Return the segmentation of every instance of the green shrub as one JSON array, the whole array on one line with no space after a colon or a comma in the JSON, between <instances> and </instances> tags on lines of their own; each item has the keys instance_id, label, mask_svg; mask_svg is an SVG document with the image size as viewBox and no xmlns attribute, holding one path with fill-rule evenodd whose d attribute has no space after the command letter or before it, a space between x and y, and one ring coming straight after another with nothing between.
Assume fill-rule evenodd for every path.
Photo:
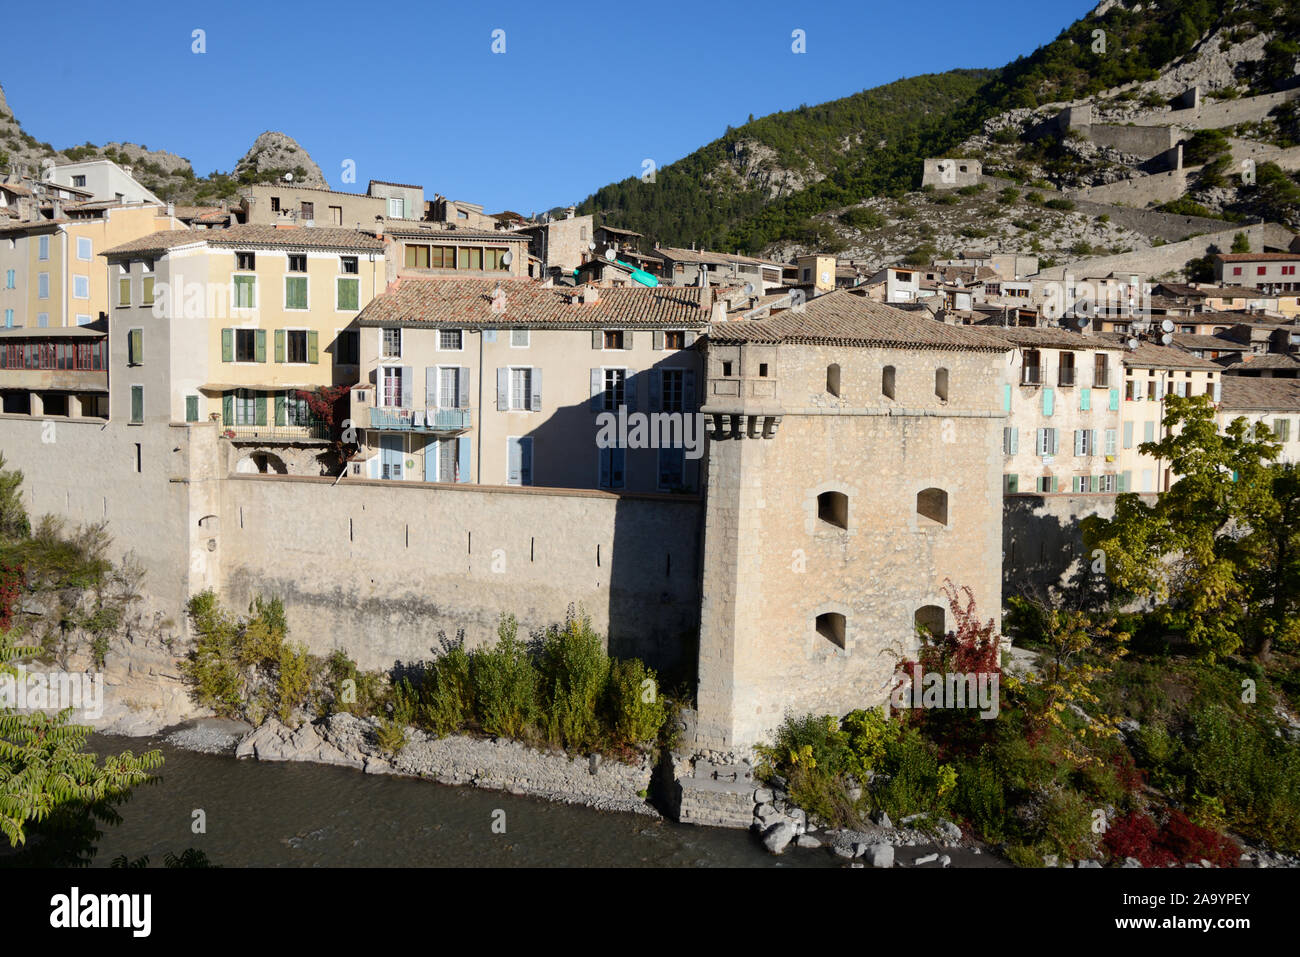
<instances>
[{"instance_id":1,"label":"green shrub","mask_svg":"<svg viewBox=\"0 0 1300 957\"><path fill-rule=\"evenodd\" d=\"M1074 209L1076 205L1074 201L1064 198L1054 198L1046 201L1045 206L1050 209L1061 211L1069 211Z\"/></svg>"},{"instance_id":2,"label":"green shrub","mask_svg":"<svg viewBox=\"0 0 1300 957\"><path fill-rule=\"evenodd\" d=\"M475 688L475 707L480 725L487 734L520 738L532 727L538 713L539 674L528 656L526 646L517 638L517 622L513 616L503 616L498 627L498 640L492 648L477 649L471 655L471 674Z\"/></svg>"},{"instance_id":3,"label":"green shrub","mask_svg":"<svg viewBox=\"0 0 1300 957\"><path fill-rule=\"evenodd\" d=\"M916 729L910 729L886 746L886 764L891 773L889 780L873 792L876 804L896 821L912 813L946 814L951 804L956 779L950 766L941 764L933 748Z\"/></svg>"},{"instance_id":4,"label":"green shrub","mask_svg":"<svg viewBox=\"0 0 1300 957\"><path fill-rule=\"evenodd\" d=\"M429 674L431 685L421 704L418 718L439 735L451 734L461 729L474 715L474 687L471 677L471 657L460 642L448 647L432 664Z\"/></svg>"},{"instance_id":5,"label":"green shrub","mask_svg":"<svg viewBox=\"0 0 1300 957\"><path fill-rule=\"evenodd\" d=\"M311 691L313 670L313 661L305 646L300 643L285 642L280 645L277 667L277 715L283 723L289 724L295 712L305 707Z\"/></svg>"},{"instance_id":6,"label":"green shrub","mask_svg":"<svg viewBox=\"0 0 1300 957\"><path fill-rule=\"evenodd\" d=\"M1044 202L1044 195L1036 191L1030 191L1025 196L1025 201L1033 205L1042 205Z\"/></svg>"},{"instance_id":7,"label":"green shrub","mask_svg":"<svg viewBox=\"0 0 1300 957\"><path fill-rule=\"evenodd\" d=\"M999 191L998 198L998 204L1006 206L1014 205L1019 200L1019 192L1015 188L1009 187L1005 187Z\"/></svg>"},{"instance_id":8,"label":"green shrub","mask_svg":"<svg viewBox=\"0 0 1300 957\"><path fill-rule=\"evenodd\" d=\"M958 770L955 804L957 811L969 821L980 835L991 841L1002 841L1007 835L1006 794L998 769L981 756L982 759L963 763Z\"/></svg>"},{"instance_id":9,"label":"green shrub","mask_svg":"<svg viewBox=\"0 0 1300 957\"><path fill-rule=\"evenodd\" d=\"M668 715L667 700L659 691L656 673L638 659L613 661L608 686L608 708L613 736L618 743L628 746L637 746L654 740L664 725Z\"/></svg>"},{"instance_id":10,"label":"green shrub","mask_svg":"<svg viewBox=\"0 0 1300 957\"><path fill-rule=\"evenodd\" d=\"M587 750L598 748L602 744L603 732L599 711L609 677L610 660L604 649L601 637L591 629L589 618L569 618L563 626L548 629L541 648L540 663L544 730L551 743L570 749Z\"/></svg>"}]
</instances>

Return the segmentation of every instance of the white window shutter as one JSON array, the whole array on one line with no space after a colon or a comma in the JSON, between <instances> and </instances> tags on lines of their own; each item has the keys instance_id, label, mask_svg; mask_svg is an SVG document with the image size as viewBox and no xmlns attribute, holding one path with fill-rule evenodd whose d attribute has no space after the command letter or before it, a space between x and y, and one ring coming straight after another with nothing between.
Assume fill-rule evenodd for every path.
<instances>
[{"instance_id":1,"label":"white window shutter","mask_svg":"<svg viewBox=\"0 0 1300 957\"><path fill-rule=\"evenodd\" d=\"M530 376L530 384L529 409L533 411L540 411L542 406L542 370L538 368L532 368Z\"/></svg>"},{"instance_id":2,"label":"white window shutter","mask_svg":"<svg viewBox=\"0 0 1300 957\"><path fill-rule=\"evenodd\" d=\"M413 367L401 366L402 386L402 408L413 408Z\"/></svg>"},{"instance_id":3,"label":"white window shutter","mask_svg":"<svg viewBox=\"0 0 1300 957\"><path fill-rule=\"evenodd\" d=\"M625 404L629 412L637 411L636 384L636 371L628 369L625 374Z\"/></svg>"},{"instance_id":4,"label":"white window shutter","mask_svg":"<svg viewBox=\"0 0 1300 957\"><path fill-rule=\"evenodd\" d=\"M459 367L458 372L458 404L460 408L465 409L469 408L469 367Z\"/></svg>"},{"instance_id":5,"label":"white window shutter","mask_svg":"<svg viewBox=\"0 0 1300 957\"><path fill-rule=\"evenodd\" d=\"M590 370L590 410L594 412L601 411L603 403L603 370L599 368L594 368Z\"/></svg>"},{"instance_id":6,"label":"white window shutter","mask_svg":"<svg viewBox=\"0 0 1300 957\"><path fill-rule=\"evenodd\" d=\"M506 411L509 407L509 368L501 367L497 369L497 411Z\"/></svg>"},{"instance_id":7,"label":"white window shutter","mask_svg":"<svg viewBox=\"0 0 1300 957\"><path fill-rule=\"evenodd\" d=\"M437 367L426 367L426 373L425 404L426 408L431 409L437 408L439 404L438 399L438 371Z\"/></svg>"}]
</instances>

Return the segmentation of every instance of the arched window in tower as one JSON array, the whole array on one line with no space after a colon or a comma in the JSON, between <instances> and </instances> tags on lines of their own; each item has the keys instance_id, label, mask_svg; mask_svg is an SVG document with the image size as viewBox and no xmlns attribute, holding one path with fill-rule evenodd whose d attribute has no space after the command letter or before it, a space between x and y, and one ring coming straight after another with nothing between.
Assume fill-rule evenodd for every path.
<instances>
[{"instance_id":1,"label":"arched window in tower","mask_svg":"<svg viewBox=\"0 0 1300 957\"><path fill-rule=\"evenodd\" d=\"M916 503L916 511L923 524L928 523L946 526L948 522L948 492L938 488L927 488L917 494Z\"/></svg>"}]
</instances>

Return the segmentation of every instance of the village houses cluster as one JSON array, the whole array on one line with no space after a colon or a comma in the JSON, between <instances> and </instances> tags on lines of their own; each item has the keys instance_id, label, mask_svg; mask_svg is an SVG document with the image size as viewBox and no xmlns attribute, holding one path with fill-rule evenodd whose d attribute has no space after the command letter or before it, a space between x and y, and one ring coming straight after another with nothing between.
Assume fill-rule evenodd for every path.
<instances>
[{"instance_id":1,"label":"village houses cluster","mask_svg":"<svg viewBox=\"0 0 1300 957\"><path fill-rule=\"evenodd\" d=\"M970 583L989 610L1001 603L1004 499L1073 496L1080 508L1123 492L1160 493L1178 478L1138 446L1160 438L1166 396L1210 395L1222 426L1239 416L1268 425L1282 445L1282 461L1300 460L1300 244L1216 257L1215 283L1168 282L1135 270L1048 278L1034 256L973 250L933 263L869 268L812 253L789 263L701 249L664 247L573 209L532 219L426 194L423 186L371 181L363 194L274 182L245 187L238 200L209 207L173 207L140 185L128 169L102 158L53 166L35 175L12 168L0 184L0 449L15 421L87 423L110 429L128 471L186 482L171 454L182 430L208 430L223 453L222 476L263 476L374 488L391 483L598 491L620 496L700 499L699 739L724 744L756 739L784 707L858 707L863 688L887 685L888 664L862 651L878 632L944 627L943 579ZM621 416L679 416L644 442L598 441L601 427ZM820 563L814 582L780 577L799 549Z\"/></svg>"}]
</instances>

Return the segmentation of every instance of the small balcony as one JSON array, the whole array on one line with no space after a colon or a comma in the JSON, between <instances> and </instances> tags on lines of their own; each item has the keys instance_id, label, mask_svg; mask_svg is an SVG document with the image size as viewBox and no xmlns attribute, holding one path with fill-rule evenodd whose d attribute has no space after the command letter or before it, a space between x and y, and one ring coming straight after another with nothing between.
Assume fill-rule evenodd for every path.
<instances>
[{"instance_id":1,"label":"small balcony","mask_svg":"<svg viewBox=\"0 0 1300 957\"><path fill-rule=\"evenodd\" d=\"M458 433L468 430L472 424L472 409L466 408L422 409L370 408L369 413L369 428L377 430L428 433Z\"/></svg>"},{"instance_id":2,"label":"small balcony","mask_svg":"<svg viewBox=\"0 0 1300 957\"><path fill-rule=\"evenodd\" d=\"M330 429L323 424L301 425L224 425L221 434L233 442L278 443L303 443L318 444L330 441Z\"/></svg>"}]
</instances>

